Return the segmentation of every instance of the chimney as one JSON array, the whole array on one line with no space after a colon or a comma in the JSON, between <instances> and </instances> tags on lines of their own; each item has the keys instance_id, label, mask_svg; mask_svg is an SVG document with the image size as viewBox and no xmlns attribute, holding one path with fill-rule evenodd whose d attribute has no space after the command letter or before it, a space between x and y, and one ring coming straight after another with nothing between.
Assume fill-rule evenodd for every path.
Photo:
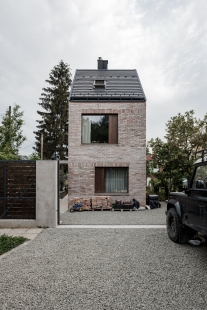
<instances>
[{"instance_id":1,"label":"chimney","mask_svg":"<svg viewBox=\"0 0 207 310\"><path fill-rule=\"evenodd\" d=\"M107 70L108 68L108 60L103 60L100 56L97 61L97 68L98 70L103 69Z\"/></svg>"}]
</instances>

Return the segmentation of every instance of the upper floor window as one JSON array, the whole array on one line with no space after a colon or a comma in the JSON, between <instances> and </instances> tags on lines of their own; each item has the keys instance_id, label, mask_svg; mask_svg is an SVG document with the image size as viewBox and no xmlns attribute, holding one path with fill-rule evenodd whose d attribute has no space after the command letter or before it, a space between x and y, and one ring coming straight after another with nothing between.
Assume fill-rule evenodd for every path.
<instances>
[{"instance_id":1,"label":"upper floor window","mask_svg":"<svg viewBox=\"0 0 207 310\"><path fill-rule=\"evenodd\" d=\"M82 143L102 143L117 144L118 142L118 115L116 114L110 114L106 115L82 115Z\"/></svg>"}]
</instances>

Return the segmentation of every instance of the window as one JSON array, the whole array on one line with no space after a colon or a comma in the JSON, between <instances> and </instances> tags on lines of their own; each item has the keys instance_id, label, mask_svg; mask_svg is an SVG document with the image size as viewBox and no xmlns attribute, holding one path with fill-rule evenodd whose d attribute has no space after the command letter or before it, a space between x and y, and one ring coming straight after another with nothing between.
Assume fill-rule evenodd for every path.
<instances>
[{"instance_id":1,"label":"window","mask_svg":"<svg viewBox=\"0 0 207 310\"><path fill-rule=\"evenodd\" d=\"M105 88L105 80L104 80L98 79L100 80L95 80L93 85L94 85L95 88Z\"/></svg>"},{"instance_id":2,"label":"window","mask_svg":"<svg viewBox=\"0 0 207 310\"><path fill-rule=\"evenodd\" d=\"M96 167L95 170L95 192L98 193L127 193L128 191L128 168L124 168L116 167L118 168L110 167L105 168L103 167Z\"/></svg>"},{"instance_id":3,"label":"window","mask_svg":"<svg viewBox=\"0 0 207 310\"><path fill-rule=\"evenodd\" d=\"M109 115L82 115L82 143L102 143L117 144L118 142L118 115L116 114L113 114Z\"/></svg>"},{"instance_id":4,"label":"window","mask_svg":"<svg viewBox=\"0 0 207 310\"><path fill-rule=\"evenodd\" d=\"M192 186L192 188L203 189L203 188L207 188L207 166L205 165L197 167L196 171L194 175Z\"/></svg>"}]
</instances>

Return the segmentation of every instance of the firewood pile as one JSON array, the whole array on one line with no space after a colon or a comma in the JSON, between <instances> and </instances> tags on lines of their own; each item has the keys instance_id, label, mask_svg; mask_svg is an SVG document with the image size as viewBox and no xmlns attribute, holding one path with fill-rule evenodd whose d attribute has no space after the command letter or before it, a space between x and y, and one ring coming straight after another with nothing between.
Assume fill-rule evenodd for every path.
<instances>
[{"instance_id":1,"label":"firewood pile","mask_svg":"<svg viewBox=\"0 0 207 310\"><path fill-rule=\"evenodd\" d=\"M105 209L112 209L111 205L111 201L110 196L93 196L92 199L92 210Z\"/></svg>"},{"instance_id":2,"label":"firewood pile","mask_svg":"<svg viewBox=\"0 0 207 310\"><path fill-rule=\"evenodd\" d=\"M72 199L71 198L69 205L69 212L70 210L74 205L78 204L82 204L82 210L85 210L90 211L92 209L91 206L91 199L84 199L82 198L76 197Z\"/></svg>"},{"instance_id":3,"label":"firewood pile","mask_svg":"<svg viewBox=\"0 0 207 310\"><path fill-rule=\"evenodd\" d=\"M112 209L111 205L111 201L110 196L93 196L92 199L85 199L78 197L74 197L74 198L70 200L68 209L71 210L74 205L78 204L82 204L81 208L84 212L84 210L88 211L95 210L110 210ZM77 212L79 209L78 207Z\"/></svg>"}]
</instances>

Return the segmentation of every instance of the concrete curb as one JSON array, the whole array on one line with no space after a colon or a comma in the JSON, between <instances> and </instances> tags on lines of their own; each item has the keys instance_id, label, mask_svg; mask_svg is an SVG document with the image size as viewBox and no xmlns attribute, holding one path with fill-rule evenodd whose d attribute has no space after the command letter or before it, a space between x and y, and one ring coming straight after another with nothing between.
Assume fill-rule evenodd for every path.
<instances>
[{"instance_id":1,"label":"concrete curb","mask_svg":"<svg viewBox=\"0 0 207 310\"><path fill-rule=\"evenodd\" d=\"M111 229L109 228L115 229L113 228L122 229L130 229L134 228L137 229L141 229L146 228L144 229L154 228L152 229L158 228L162 228L166 229L166 225L106 225L92 225L94 224L88 225L73 225L69 224L67 225L61 225L57 226L57 229L62 228L66 229L81 228L87 228L92 229L90 228L101 229L99 228L107 229Z\"/></svg>"}]
</instances>

